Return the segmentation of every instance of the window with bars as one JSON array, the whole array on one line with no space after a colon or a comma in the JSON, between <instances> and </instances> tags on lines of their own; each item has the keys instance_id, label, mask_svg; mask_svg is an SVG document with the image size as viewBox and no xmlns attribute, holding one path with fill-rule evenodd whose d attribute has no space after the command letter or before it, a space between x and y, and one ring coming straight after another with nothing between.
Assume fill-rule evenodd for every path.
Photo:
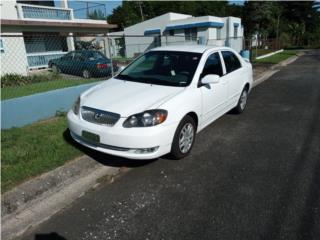
<instances>
[{"instance_id":1,"label":"window with bars","mask_svg":"<svg viewBox=\"0 0 320 240\"><path fill-rule=\"evenodd\" d=\"M234 26L234 38L237 38L238 36L238 26Z\"/></svg>"},{"instance_id":2,"label":"window with bars","mask_svg":"<svg viewBox=\"0 0 320 240\"><path fill-rule=\"evenodd\" d=\"M66 38L65 36L53 35L49 35L37 33L27 33L29 34L24 34L24 40L27 54L28 53L46 52L53 51L67 51L67 45Z\"/></svg>"},{"instance_id":3,"label":"window with bars","mask_svg":"<svg viewBox=\"0 0 320 240\"><path fill-rule=\"evenodd\" d=\"M217 28L217 40L221 40L221 28Z\"/></svg>"},{"instance_id":4,"label":"window with bars","mask_svg":"<svg viewBox=\"0 0 320 240\"><path fill-rule=\"evenodd\" d=\"M190 41L195 41L197 38L197 28L188 28L184 30L185 34L185 40Z\"/></svg>"}]
</instances>

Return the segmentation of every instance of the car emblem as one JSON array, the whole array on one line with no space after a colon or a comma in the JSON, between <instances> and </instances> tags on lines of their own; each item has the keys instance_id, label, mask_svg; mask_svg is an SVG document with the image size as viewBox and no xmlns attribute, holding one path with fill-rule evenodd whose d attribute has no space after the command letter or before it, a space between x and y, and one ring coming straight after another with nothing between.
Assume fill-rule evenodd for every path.
<instances>
[{"instance_id":1,"label":"car emblem","mask_svg":"<svg viewBox=\"0 0 320 240\"><path fill-rule=\"evenodd\" d=\"M97 113L94 115L94 119L99 120L101 118L102 114L103 113Z\"/></svg>"}]
</instances>

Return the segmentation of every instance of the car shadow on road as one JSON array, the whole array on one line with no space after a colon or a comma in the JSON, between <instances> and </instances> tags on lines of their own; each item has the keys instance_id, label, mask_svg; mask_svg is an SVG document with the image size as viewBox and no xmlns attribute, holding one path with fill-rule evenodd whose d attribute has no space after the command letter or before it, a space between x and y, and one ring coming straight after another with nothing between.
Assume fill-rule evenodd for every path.
<instances>
[{"instance_id":1,"label":"car shadow on road","mask_svg":"<svg viewBox=\"0 0 320 240\"><path fill-rule=\"evenodd\" d=\"M66 142L76 148L82 152L86 155L98 162L104 165L114 167L125 167L134 168L144 166L153 162L157 160L158 159L146 160L134 160L110 155L105 153L99 152L84 146L78 143L71 137L69 129L67 129L63 132L63 136Z\"/></svg>"},{"instance_id":2,"label":"car shadow on road","mask_svg":"<svg viewBox=\"0 0 320 240\"><path fill-rule=\"evenodd\" d=\"M36 234L34 240L67 240L67 239L54 232L47 234Z\"/></svg>"}]
</instances>

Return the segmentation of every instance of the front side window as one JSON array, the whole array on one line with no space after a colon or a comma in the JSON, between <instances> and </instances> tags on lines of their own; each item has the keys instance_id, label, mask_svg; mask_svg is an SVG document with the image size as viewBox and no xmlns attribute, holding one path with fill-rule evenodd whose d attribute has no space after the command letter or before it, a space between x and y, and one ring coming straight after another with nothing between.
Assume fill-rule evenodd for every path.
<instances>
[{"instance_id":1,"label":"front side window","mask_svg":"<svg viewBox=\"0 0 320 240\"><path fill-rule=\"evenodd\" d=\"M72 61L74 57L75 53L76 52L71 52L67 54L63 57L63 60Z\"/></svg>"},{"instance_id":2,"label":"front side window","mask_svg":"<svg viewBox=\"0 0 320 240\"><path fill-rule=\"evenodd\" d=\"M224 61L226 69L226 72L229 73L238 69L241 68L241 64L237 56L233 53L229 51L222 51L222 54Z\"/></svg>"},{"instance_id":3,"label":"front side window","mask_svg":"<svg viewBox=\"0 0 320 240\"><path fill-rule=\"evenodd\" d=\"M131 81L150 84L164 85L171 86L184 87L189 85L192 80L202 54L198 53L183 52L173 51L150 51L142 56L136 60L118 75L116 79L126 80Z\"/></svg>"},{"instance_id":4,"label":"front side window","mask_svg":"<svg viewBox=\"0 0 320 240\"><path fill-rule=\"evenodd\" d=\"M201 77L203 77L209 74L213 74L218 75L221 77L223 75L222 66L220 58L219 53L212 53L208 58L203 69L203 71Z\"/></svg>"}]
</instances>

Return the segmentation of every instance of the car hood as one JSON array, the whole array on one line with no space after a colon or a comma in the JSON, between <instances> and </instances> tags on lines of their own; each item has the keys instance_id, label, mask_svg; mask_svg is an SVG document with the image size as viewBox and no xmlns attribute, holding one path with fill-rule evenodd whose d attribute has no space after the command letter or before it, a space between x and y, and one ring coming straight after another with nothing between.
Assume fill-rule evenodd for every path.
<instances>
[{"instance_id":1,"label":"car hood","mask_svg":"<svg viewBox=\"0 0 320 240\"><path fill-rule=\"evenodd\" d=\"M127 117L133 114L139 113L149 109L154 109L160 106L164 103L184 90L184 87L175 87L159 85L155 85L133 82L114 79L111 79L90 89L83 93L81 97L81 105L90 107L106 111L117 113L121 115L121 117Z\"/></svg>"}]
</instances>

